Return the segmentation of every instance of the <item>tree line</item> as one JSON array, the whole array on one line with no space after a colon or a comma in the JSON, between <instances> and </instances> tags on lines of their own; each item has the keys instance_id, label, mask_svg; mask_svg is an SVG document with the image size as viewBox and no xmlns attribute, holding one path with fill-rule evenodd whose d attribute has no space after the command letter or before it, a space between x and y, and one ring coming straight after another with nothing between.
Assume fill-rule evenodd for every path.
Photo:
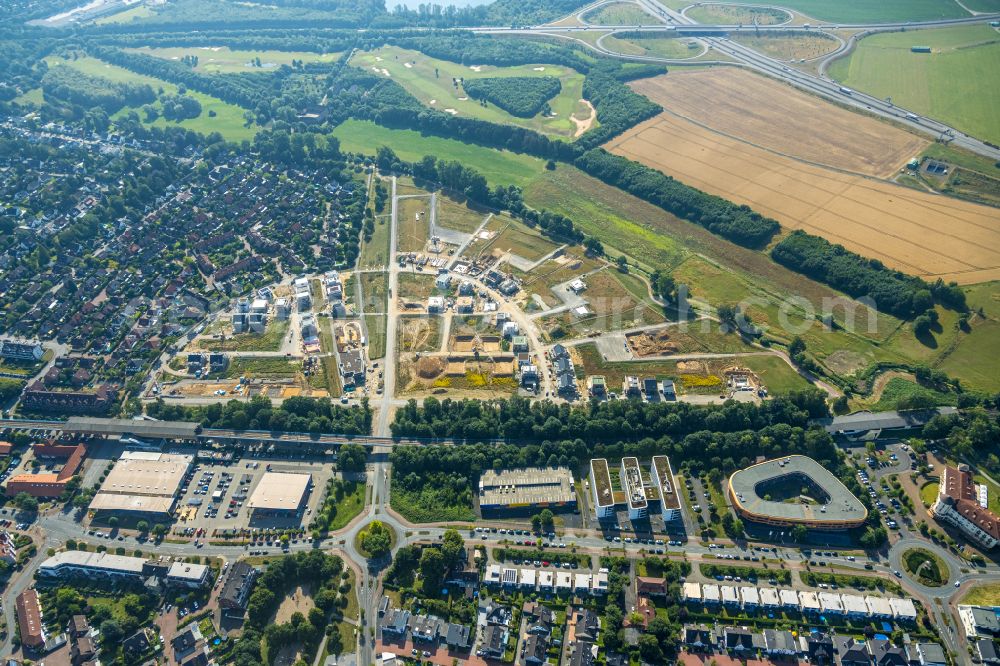
<instances>
[{"instance_id":1,"label":"tree line","mask_svg":"<svg viewBox=\"0 0 1000 666\"><path fill-rule=\"evenodd\" d=\"M581 155L574 163L578 168L596 178L653 204L676 216L703 227L709 231L742 246L757 249L764 247L781 228L778 222L762 215L745 205L740 205L685 184L657 170L608 152L600 147Z\"/></svg>"},{"instance_id":2,"label":"tree line","mask_svg":"<svg viewBox=\"0 0 1000 666\"><path fill-rule=\"evenodd\" d=\"M921 279L887 267L878 260L864 257L819 237L797 230L780 241L770 252L774 260L786 267L839 290L855 298L869 298L882 310L901 318L908 319L921 315L933 307L935 302L960 311L967 310L965 294L956 283L946 284L940 279L931 285Z\"/></svg>"},{"instance_id":3,"label":"tree line","mask_svg":"<svg viewBox=\"0 0 1000 666\"><path fill-rule=\"evenodd\" d=\"M280 405L274 406L268 397L254 396L249 402L231 400L224 404L220 402L202 406L185 406L167 403L161 399L146 405L146 414L158 419L200 422L204 427L240 430L261 430L312 433L316 434L331 433L350 435L366 435L371 433L371 413L366 399L360 404L347 407L334 406L328 398L309 398L298 396L285 399Z\"/></svg>"}]
</instances>

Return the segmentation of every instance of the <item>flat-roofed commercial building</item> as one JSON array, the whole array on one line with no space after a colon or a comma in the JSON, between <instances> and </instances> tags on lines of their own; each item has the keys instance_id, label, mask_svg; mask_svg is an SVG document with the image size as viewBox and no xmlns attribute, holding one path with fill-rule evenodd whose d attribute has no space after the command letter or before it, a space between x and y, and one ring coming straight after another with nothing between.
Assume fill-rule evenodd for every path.
<instances>
[{"instance_id":1,"label":"flat-roofed commercial building","mask_svg":"<svg viewBox=\"0 0 1000 666\"><path fill-rule=\"evenodd\" d=\"M197 588L205 586L209 581L210 568L206 565L183 562L175 562L170 566L166 577L167 583L182 587Z\"/></svg>"},{"instance_id":2,"label":"flat-roofed commercial building","mask_svg":"<svg viewBox=\"0 0 1000 666\"><path fill-rule=\"evenodd\" d=\"M637 458L633 457L622 458L621 471L621 483L626 496L630 520L642 519L648 515L648 503L642 480L641 472Z\"/></svg>"},{"instance_id":3,"label":"flat-roofed commercial building","mask_svg":"<svg viewBox=\"0 0 1000 666\"><path fill-rule=\"evenodd\" d=\"M93 578L130 578L140 580L155 573L156 566L145 559L140 558L85 551L63 551L56 554L42 562L39 567L39 576L59 578L69 576L85 576Z\"/></svg>"},{"instance_id":4,"label":"flat-roofed commercial building","mask_svg":"<svg viewBox=\"0 0 1000 666\"><path fill-rule=\"evenodd\" d=\"M598 519L613 517L615 513L615 499L607 459L591 459L590 464L590 482L593 495L596 515Z\"/></svg>"},{"instance_id":5,"label":"flat-roofed commercial building","mask_svg":"<svg viewBox=\"0 0 1000 666\"><path fill-rule=\"evenodd\" d=\"M867 518L867 509L844 485L834 474L811 458L799 455L792 455L759 463L733 473L728 482L729 496L738 514L746 520L761 524L786 527L799 525L818 530L844 530L862 526ZM808 488L814 502L790 501L783 500L800 496L803 487Z\"/></svg>"},{"instance_id":6,"label":"flat-roofed commercial building","mask_svg":"<svg viewBox=\"0 0 1000 666\"><path fill-rule=\"evenodd\" d=\"M659 493L661 505L661 514L665 522L670 522L682 519L680 501L675 479L668 456L653 456L651 471Z\"/></svg>"},{"instance_id":7,"label":"flat-roofed commercial building","mask_svg":"<svg viewBox=\"0 0 1000 666\"><path fill-rule=\"evenodd\" d=\"M496 471L491 469L483 472L479 482L479 501L481 510L484 515L547 508L554 510L572 510L576 508L577 500L572 472L566 467L537 468L537 467Z\"/></svg>"},{"instance_id":8,"label":"flat-roofed commercial building","mask_svg":"<svg viewBox=\"0 0 1000 666\"><path fill-rule=\"evenodd\" d=\"M254 515L284 515L295 514L304 509L306 499L311 488L312 478L310 474L300 473L266 472L254 490L248 502L248 507Z\"/></svg>"},{"instance_id":9,"label":"flat-roofed commercial building","mask_svg":"<svg viewBox=\"0 0 1000 666\"><path fill-rule=\"evenodd\" d=\"M193 456L189 455L141 451L124 451L89 506L92 511L136 514L160 518L169 517L173 511L181 485L192 464Z\"/></svg>"}]
</instances>

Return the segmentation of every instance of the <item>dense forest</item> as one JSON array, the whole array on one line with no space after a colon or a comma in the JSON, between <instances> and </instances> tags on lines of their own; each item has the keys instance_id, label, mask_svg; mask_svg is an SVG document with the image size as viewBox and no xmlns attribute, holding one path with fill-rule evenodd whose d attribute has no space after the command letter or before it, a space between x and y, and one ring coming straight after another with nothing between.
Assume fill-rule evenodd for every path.
<instances>
[{"instance_id":1,"label":"dense forest","mask_svg":"<svg viewBox=\"0 0 1000 666\"><path fill-rule=\"evenodd\" d=\"M778 263L818 281L825 283L853 297L872 299L879 309L902 318L912 318L932 308L936 300L949 307L960 310L966 309L964 292L955 284L947 285L940 280L932 284L884 266L880 261L863 257L824 239L796 230L771 249L771 255Z\"/></svg>"},{"instance_id":2,"label":"dense forest","mask_svg":"<svg viewBox=\"0 0 1000 666\"><path fill-rule=\"evenodd\" d=\"M465 80L462 85L465 92L473 99L491 103L515 116L530 119L547 108L547 102L561 92L561 83L557 77L541 76L543 77L487 77Z\"/></svg>"},{"instance_id":3,"label":"dense forest","mask_svg":"<svg viewBox=\"0 0 1000 666\"><path fill-rule=\"evenodd\" d=\"M41 84L45 95L73 104L90 107L99 107L109 114L113 114L126 106L139 106L156 101L156 94L150 86L145 84L118 83L102 77L91 76L69 66L51 67L42 78Z\"/></svg>"}]
</instances>

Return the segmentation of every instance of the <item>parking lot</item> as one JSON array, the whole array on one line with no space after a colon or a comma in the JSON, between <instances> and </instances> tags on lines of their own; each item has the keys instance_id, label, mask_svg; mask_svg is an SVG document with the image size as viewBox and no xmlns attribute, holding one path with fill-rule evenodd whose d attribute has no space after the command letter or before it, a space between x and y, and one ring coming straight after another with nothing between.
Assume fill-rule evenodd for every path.
<instances>
[{"instance_id":1,"label":"parking lot","mask_svg":"<svg viewBox=\"0 0 1000 666\"><path fill-rule=\"evenodd\" d=\"M196 464L185 478L176 510L175 532L194 536L211 535L217 530L230 530L247 528L274 529L295 528L307 522L320 501L326 484L336 473L328 462L316 459L289 460L280 458L246 457L228 463ZM297 516L251 516L246 503L267 471L275 472L308 473L312 478L312 487L303 512Z\"/></svg>"}]
</instances>

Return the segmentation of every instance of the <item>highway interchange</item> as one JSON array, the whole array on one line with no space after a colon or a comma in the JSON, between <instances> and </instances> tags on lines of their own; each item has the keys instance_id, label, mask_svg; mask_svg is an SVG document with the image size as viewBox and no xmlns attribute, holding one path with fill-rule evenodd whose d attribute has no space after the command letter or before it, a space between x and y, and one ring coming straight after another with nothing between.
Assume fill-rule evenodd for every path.
<instances>
[{"instance_id":1,"label":"highway interchange","mask_svg":"<svg viewBox=\"0 0 1000 666\"><path fill-rule=\"evenodd\" d=\"M616 32L638 31L677 34L678 30L697 28L701 31L748 32L759 30L775 33L786 32L801 32L806 29L803 25L751 26L698 24L681 12L671 9L657 0L637 0L647 11L665 22L661 24L621 25L610 26L590 25L582 26L552 25L506 28L473 28L477 32L491 34L549 35L570 39L612 57L682 66L714 64L745 67L855 110L884 118L935 139L948 138L951 144L995 160L1000 160L1000 150L939 121L919 115L879 98L857 91L844 92L839 83L825 76L810 74L723 37L697 36L713 50L735 60L695 61L645 56L625 55L603 47L599 39L595 45L574 37L574 32L604 30ZM816 32L854 30L863 30L867 34L884 31L916 30L967 24L986 23L1000 20L1000 14L982 14L972 17L923 22L907 22L872 24L811 23L808 29ZM826 62L854 46L855 35L840 49L826 57ZM600 3L596 3L576 13L582 14ZM826 68L821 63L820 72Z\"/></svg>"}]
</instances>

